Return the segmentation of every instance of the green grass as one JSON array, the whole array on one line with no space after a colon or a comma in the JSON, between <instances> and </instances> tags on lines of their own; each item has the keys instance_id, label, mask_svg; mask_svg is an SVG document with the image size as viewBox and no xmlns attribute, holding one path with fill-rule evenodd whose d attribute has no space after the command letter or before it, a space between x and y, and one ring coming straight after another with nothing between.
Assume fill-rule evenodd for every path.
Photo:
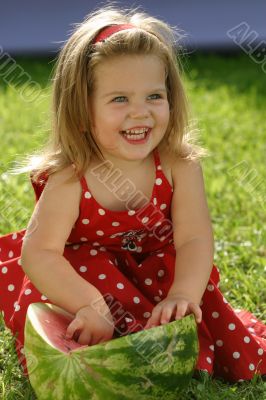
<instances>
[{"instance_id":1,"label":"green grass","mask_svg":"<svg viewBox=\"0 0 266 400\"><path fill-rule=\"evenodd\" d=\"M220 288L233 307L249 309L266 324L265 311L266 307L265 286L266 258L265 241L265 202L266 196L265 179L266 121L265 117L266 101L266 77L259 64L255 64L245 53L228 57L224 56L202 54L188 57L184 60L185 81L195 120L201 131L201 142L212 154L202 162L204 172L206 191L213 224L216 247L214 263L219 267L221 274L221 283ZM49 116L50 74L53 63L46 59L38 60L18 57L17 62L41 87L38 99L28 103L21 97L22 89L21 85L16 88L7 82L0 80L0 127L1 149L0 180L1 234L20 230L26 226L32 212L34 204L33 190L26 176L8 176L5 171L14 165L14 160L35 149L45 139L49 125L47 121ZM198 379L193 379L181 399L213 400L246 399L266 399L266 382L259 377L255 377L252 382L230 384L217 379L212 379L205 373L200 373ZM23 377L17 363L10 334L0 322L0 398L5 400L18 399L35 399L29 384Z\"/></svg>"}]
</instances>

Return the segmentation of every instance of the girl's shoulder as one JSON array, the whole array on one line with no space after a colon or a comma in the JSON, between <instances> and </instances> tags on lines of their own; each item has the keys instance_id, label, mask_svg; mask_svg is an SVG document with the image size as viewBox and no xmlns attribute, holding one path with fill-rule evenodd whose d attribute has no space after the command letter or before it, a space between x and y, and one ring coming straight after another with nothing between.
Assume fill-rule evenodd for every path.
<instances>
[{"instance_id":1,"label":"girl's shoulder","mask_svg":"<svg viewBox=\"0 0 266 400\"><path fill-rule=\"evenodd\" d=\"M41 248L52 249L61 253L63 252L64 246L79 215L79 208L81 192L80 182L75 175L75 170L71 167L67 167L59 171L50 174L40 196L37 206L34 208L33 213L27 228L27 239L24 244L24 248Z\"/></svg>"},{"instance_id":2,"label":"girl's shoulder","mask_svg":"<svg viewBox=\"0 0 266 400\"><path fill-rule=\"evenodd\" d=\"M201 165L199 160L188 157L192 149L189 144L185 144L182 148L182 153L180 156L174 155L170 155L168 151L163 149L158 149L160 159L161 163L162 169L164 173L172 187L176 186L177 182L181 183L181 181L186 180L186 176L193 171L201 170Z\"/></svg>"}]
</instances>

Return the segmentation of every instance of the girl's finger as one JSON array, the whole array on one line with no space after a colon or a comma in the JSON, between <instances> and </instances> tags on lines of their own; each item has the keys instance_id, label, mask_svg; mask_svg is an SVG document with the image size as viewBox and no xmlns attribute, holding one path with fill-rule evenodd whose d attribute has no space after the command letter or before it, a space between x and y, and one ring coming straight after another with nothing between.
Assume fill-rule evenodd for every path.
<instances>
[{"instance_id":1,"label":"girl's finger","mask_svg":"<svg viewBox=\"0 0 266 400\"><path fill-rule=\"evenodd\" d=\"M196 304L194 303L190 303L189 305L189 309L192 311L195 316L196 322L199 323L202 321L202 311L200 307Z\"/></svg>"},{"instance_id":2,"label":"girl's finger","mask_svg":"<svg viewBox=\"0 0 266 400\"><path fill-rule=\"evenodd\" d=\"M173 311L174 307L168 304L168 305L163 308L161 314L160 322L161 324L168 323L171 318Z\"/></svg>"},{"instance_id":3,"label":"girl's finger","mask_svg":"<svg viewBox=\"0 0 266 400\"><path fill-rule=\"evenodd\" d=\"M92 345L92 335L90 333L86 332L83 330L80 335L78 339L78 343L82 345L90 345L88 346Z\"/></svg>"},{"instance_id":4,"label":"girl's finger","mask_svg":"<svg viewBox=\"0 0 266 400\"><path fill-rule=\"evenodd\" d=\"M183 318L185 314L188 306L187 302L180 302L182 303L178 303L176 309L175 319L177 320Z\"/></svg>"},{"instance_id":5,"label":"girl's finger","mask_svg":"<svg viewBox=\"0 0 266 400\"><path fill-rule=\"evenodd\" d=\"M76 331L83 328L83 323L79 318L75 318L68 326L66 332L66 337L67 339L71 339Z\"/></svg>"},{"instance_id":6,"label":"girl's finger","mask_svg":"<svg viewBox=\"0 0 266 400\"><path fill-rule=\"evenodd\" d=\"M148 329L155 326L159 325L161 313L162 309L161 306L157 305L158 306L155 306L152 312L152 314L150 318L148 320L144 328L144 329Z\"/></svg>"}]
</instances>

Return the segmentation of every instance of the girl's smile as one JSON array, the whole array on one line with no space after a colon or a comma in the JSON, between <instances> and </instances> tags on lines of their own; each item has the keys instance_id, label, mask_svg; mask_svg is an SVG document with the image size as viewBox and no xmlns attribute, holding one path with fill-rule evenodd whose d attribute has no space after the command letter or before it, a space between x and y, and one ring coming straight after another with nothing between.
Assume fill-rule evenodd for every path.
<instances>
[{"instance_id":1,"label":"girl's smile","mask_svg":"<svg viewBox=\"0 0 266 400\"><path fill-rule=\"evenodd\" d=\"M92 95L91 105L92 125L92 132L96 141L104 156L111 161L126 168L131 168L140 164L153 150L161 141L166 131L169 120L169 106L165 81L165 67L162 61L155 55L126 55L116 57L102 62L95 70L95 89Z\"/></svg>"}]
</instances>

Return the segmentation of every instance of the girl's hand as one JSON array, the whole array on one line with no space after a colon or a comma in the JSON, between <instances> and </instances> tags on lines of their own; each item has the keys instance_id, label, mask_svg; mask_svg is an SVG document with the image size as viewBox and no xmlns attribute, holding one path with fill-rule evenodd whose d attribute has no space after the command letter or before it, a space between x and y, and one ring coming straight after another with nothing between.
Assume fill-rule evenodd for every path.
<instances>
[{"instance_id":1,"label":"girl's hand","mask_svg":"<svg viewBox=\"0 0 266 400\"><path fill-rule=\"evenodd\" d=\"M154 307L151 316L148 320L144 328L147 329L167 323L173 320L178 320L187 315L193 313L195 317L196 322L200 323L202 319L202 312L200 307L196 303L192 302L187 298L184 298L182 295L174 294L169 295L163 300Z\"/></svg>"},{"instance_id":2,"label":"girl's hand","mask_svg":"<svg viewBox=\"0 0 266 400\"><path fill-rule=\"evenodd\" d=\"M76 314L75 318L69 325L66 332L66 338L76 340L79 344L86 345L93 345L110 340L113 336L114 330L114 322L109 308L103 299L100 307L89 305L81 308Z\"/></svg>"}]
</instances>

